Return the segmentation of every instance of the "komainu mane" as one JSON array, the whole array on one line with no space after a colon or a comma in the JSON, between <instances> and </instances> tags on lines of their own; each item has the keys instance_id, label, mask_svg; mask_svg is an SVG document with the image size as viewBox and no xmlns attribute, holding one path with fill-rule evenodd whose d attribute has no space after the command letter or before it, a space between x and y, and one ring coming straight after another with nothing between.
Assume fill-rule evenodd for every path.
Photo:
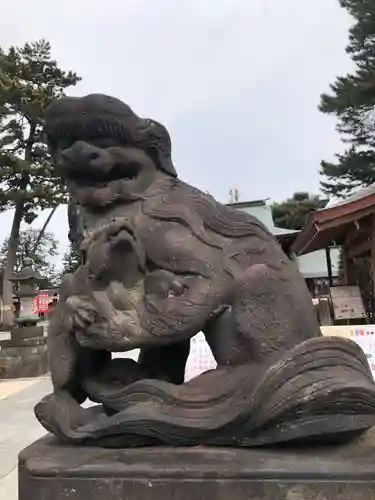
<instances>
[{"instance_id":1,"label":"komainu mane","mask_svg":"<svg viewBox=\"0 0 375 500\"><path fill-rule=\"evenodd\" d=\"M72 197L70 208L71 236L80 246L84 262L76 273L66 278L61 289L61 299L50 325L48 339L54 392L36 405L36 415L44 427L66 441L103 446L138 446L162 443L177 446L185 445L258 446L298 440L327 442L348 439L372 426L375 421L375 387L366 358L359 347L349 340L322 337L304 281L292 261L285 255L275 239L255 217L219 204L210 196L179 180L171 158L171 141L167 130L157 122L139 118L127 105L112 97L95 94L80 98L63 98L50 105L45 118L45 128L51 153ZM218 367L185 383L184 374L191 338L200 331L204 333ZM112 353L128 351L141 348L139 360L112 358ZM98 404L86 410L80 406L88 398Z\"/></svg>"}]
</instances>

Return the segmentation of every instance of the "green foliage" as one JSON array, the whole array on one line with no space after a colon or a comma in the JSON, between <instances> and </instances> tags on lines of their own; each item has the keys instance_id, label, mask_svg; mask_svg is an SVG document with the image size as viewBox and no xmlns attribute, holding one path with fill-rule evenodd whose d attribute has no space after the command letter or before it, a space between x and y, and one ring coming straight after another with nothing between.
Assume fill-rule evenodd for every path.
<instances>
[{"instance_id":1,"label":"green foliage","mask_svg":"<svg viewBox=\"0 0 375 500\"><path fill-rule=\"evenodd\" d=\"M272 210L275 226L287 229L299 230L302 229L308 215L312 212L318 209L324 208L328 201L323 199L316 195L310 195L306 192L297 192L290 198L280 203L273 203Z\"/></svg>"},{"instance_id":2,"label":"green foliage","mask_svg":"<svg viewBox=\"0 0 375 500\"><path fill-rule=\"evenodd\" d=\"M321 184L325 194L341 197L351 193L355 188L368 185L375 182L375 122L374 118L375 102L375 2L371 0L339 0L342 7L346 8L353 18L354 23L349 32L349 43L346 50L355 64L355 71L351 74L339 77L330 87L330 93L321 95L320 108L322 112L334 115L338 118L338 130L342 135L343 141L351 145L343 155L337 155L336 163L321 162L321 173L325 178Z\"/></svg>"},{"instance_id":3,"label":"green foliage","mask_svg":"<svg viewBox=\"0 0 375 500\"><path fill-rule=\"evenodd\" d=\"M75 250L72 244L71 243L63 258L63 270L62 275L73 273L76 271L81 264L82 261L80 253Z\"/></svg>"},{"instance_id":4,"label":"green foliage","mask_svg":"<svg viewBox=\"0 0 375 500\"><path fill-rule=\"evenodd\" d=\"M36 250L35 246L39 234L39 230L30 228L20 232L20 236L16 254L16 261L13 270L16 272L20 270L23 264L24 260L28 257L32 259L36 270L52 284L57 286L58 282L58 274L52 259L58 255L58 242L52 232L45 232L41 238ZM7 252L9 241L7 237L3 242L0 248L0 267L5 267L7 256Z\"/></svg>"},{"instance_id":5,"label":"green foliage","mask_svg":"<svg viewBox=\"0 0 375 500\"><path fill-rule=\"evenodd\" d=\"M51 46L47 41L42 40L34 43L28 43L21 47L12 47L6 51L0 48L0 212L14 207L18 201L22 201L22 219L29 223L36 217L38 210L43 209L67 202L66 187L56 176L51 166L50 157L43 139L43 117L46 107L55 99L63 95L67 88L77 83L81 79L72 71L64 72L51 57Z\"/></svg>"}]
</instances>

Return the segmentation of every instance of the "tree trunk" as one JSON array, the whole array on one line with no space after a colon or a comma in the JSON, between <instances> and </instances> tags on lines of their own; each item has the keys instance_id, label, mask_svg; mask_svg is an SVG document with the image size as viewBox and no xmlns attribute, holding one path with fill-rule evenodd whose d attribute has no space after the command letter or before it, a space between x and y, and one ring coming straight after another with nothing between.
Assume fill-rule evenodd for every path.
<instances>
[{"instance_id":1,"label":"tree trunk","mask_svg":"<svg viewBox=\"0 0 375 500\"><path fill-rule=\"evenodd\" d=\"M32 258L32 257L35 253L42 239L51 220L58 207L58 205L51 210L51 211L46 220L39 233L34 245L31 250L30 253L29 257Z\"/></svg>"},{"instance_id":2,"label":"tree trunk","mask_svg":"<svg viewBox=\"0 0 375 500\"><path fill-rule=\"evenodd\" d=\"M3 270L2 284L3 308L3 314L2 329L10 329L14 323L13 296L13 284L9 279L13 274L14 267L16 263L17 251L19 242L20 228L23 216L25 200L21 194L15 205L15 211L9 241L5 266ZM31 123L30 130L26 145L24 159L32 164L32 149L35 138L36 125ZM20 193L27 189L30 178L28 171L23 171L21 178L19 187Z\"/></svg>"},{"instance_id":3,"label":"tree trunk","mask_svg":"<svg viewBox=\"0 0 375 500\"><path fill-rule=\"evenodd\" d=\"M17 200L10 236L5 266L3 270L2 284L3 308L3 321L2 325L3 329L8 329L12 327L14 322L13 299L13 283L8 279L12 277L14 267L16 263L17 250L19 241L20 226L22 221L23 210L24 204L24 200Z\"/></svg>"}]
</instances>

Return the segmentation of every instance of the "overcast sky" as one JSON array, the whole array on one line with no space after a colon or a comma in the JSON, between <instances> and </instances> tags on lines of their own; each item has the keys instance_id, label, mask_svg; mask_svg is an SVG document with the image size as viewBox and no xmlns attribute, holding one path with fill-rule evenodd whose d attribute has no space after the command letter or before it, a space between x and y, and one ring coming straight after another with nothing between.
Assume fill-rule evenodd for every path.
<instances>
[{"instance_id":1,"label":"overcast sky","mask_svg":"<svg viewBox=\"0 0 375 500\"><path fill-rule=\"evenodd\" d=\"M321 159L331 159L342 147L333 119L320 113L317 108L320 94L328 89L335 76L343 74L350 69L350 61L345 52L350 21L337 0L108 0L66 0L56 3L49 0L4 0L0 20L0 46L5 47L44 38L51 42L54 56L62 68L75 70L84 80L71 92L76 95L99 92L111 94L127 102L142 116L154 118L166 125L172 135L174 163L181 178L212 194L222 202L228 201L228 190L233 187L239 188L241 201L264 198L280 201L298 190L319 191L319 164ZM67 244L67 226L65 209L56 214L50 227L61 242L61 251ZM1 216L3 238L10 230L11 214ZM43 222L43 216L34 225L39 228Z\"/></svg>"}]
</instances>

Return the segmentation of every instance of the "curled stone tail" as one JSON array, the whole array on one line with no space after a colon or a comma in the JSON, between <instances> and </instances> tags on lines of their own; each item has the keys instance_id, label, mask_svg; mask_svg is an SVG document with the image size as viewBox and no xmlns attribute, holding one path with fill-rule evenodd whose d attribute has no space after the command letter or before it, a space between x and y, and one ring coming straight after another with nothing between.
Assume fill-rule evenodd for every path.
<instances>
[{"instance_id":1,"label":"curled stone tail","mask_svg":"<svg viewBox=\"0 0 375 500\"><path fill-rule=\"evenodd\" d=\"M91 379L86 382L86 389L92 399L102 404L93 408L83 409L67 393L57 392L44 398L35 409L38 418L44 427L66 441L96 445L121 447L158 444L178 446L189 446L197 444L250 447L298 441L327 443L334 440L336 435L341 439L366 430L375 423L375 387L365 355L357 345L350 340L332 337L320 337L304 341L271 366L242 366L208 372L180 386L157 380L141 380L125 387L115 383L110 386Z\"/></svg>"}]
</instances>

